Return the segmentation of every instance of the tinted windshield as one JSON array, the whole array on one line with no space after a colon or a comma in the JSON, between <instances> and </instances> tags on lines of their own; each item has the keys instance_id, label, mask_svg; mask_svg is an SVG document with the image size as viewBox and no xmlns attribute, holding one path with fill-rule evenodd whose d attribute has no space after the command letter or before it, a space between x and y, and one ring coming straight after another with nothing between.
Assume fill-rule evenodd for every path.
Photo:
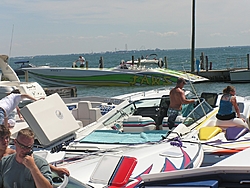
<instances>
[{"instance_id":1,"label":"tinted windshield","mask_svg":"<svg viewBox=\"0 0 250 188\"><path fill-rule=\"evenodd\" d=\"M200 102L187 116L183 123L184 124L187 126L189 126L198 120L205 116L214 109L202 98L201 97Z\"/></svg>"},{"instance_id":2,"label":"tinted windshield","mask_svg":"<svg viewBox=\"0 0 250 188\"><path fill-rule=\"evenodd\" d=\"M120 110L119 110L111 117L106 121L103 123L105 127L106 126L111 126L122 121L123 121L124 118L134 114L140 109L143 108L150 108L154 107L155 108L159 108L161 105L161 101L162 101L166 98L152 98L150 99L144 99L135 101L131 103L125 107Z\"/></svg>"}]
</instances>

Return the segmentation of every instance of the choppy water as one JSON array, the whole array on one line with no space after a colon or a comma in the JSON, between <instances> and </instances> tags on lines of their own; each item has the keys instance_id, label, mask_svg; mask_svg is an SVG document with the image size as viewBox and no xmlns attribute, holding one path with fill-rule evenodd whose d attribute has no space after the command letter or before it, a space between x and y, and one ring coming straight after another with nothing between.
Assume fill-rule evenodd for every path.
<instances>
[{"instance_id":1,"label":"choppy water","mask_svg":"<svg viewBox=\"0 0 250 188\"><path fill-rule=\"evenodd\" d=\"M14 68L19 67L14 62L22 60L29 60L33 64L38 65L36 66L49 64L51 66L62 66L71 67L73 61L78 59L79 55L83 55L88 62L89 67L98 67L100 57L103 57L104 61L104 67L113 67L118 65L121 60L131 60L132 56L136 58L147 55L155 52L158 56L158 58L162 58L167 57L168 63L168 68L176 70L191 70L190 59L190 49L176 49L174 50L150 50L140 51L118 52L103 53L83 54L52 55L48 55L29 57L16 57L10 58L9 64ZM250 46L245 46L241 47L228 47L208 48L196 49L195 56L198 60L202 52L204 52L205 56L208 56L208 61L212 63L213 69L223 69L235 67L246 67L246 57L250 52ZM153 86L141 87L102 87L92 86L94 87L78 86L77 89L78 96L114 96L132 92L140 91L158 88ZM210 82L208 83L201 83L193 85L196 92L199 94L202 92L222 92L223 88L224 88L231 83L215 82ZM234 84L237 94L243 96L250 96L250 83L243 84ZM186 85L186 89L192 89L191 85Z\"/></svg>"}]
</instances>

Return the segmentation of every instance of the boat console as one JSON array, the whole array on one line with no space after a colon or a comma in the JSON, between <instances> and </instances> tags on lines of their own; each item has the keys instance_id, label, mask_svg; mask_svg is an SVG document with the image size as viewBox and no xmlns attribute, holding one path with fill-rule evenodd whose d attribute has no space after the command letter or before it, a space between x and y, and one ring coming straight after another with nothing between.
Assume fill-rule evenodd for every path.
<instances>
[{"instance_id":1,"label":"boat console","mask_svg":"<svg viewBox=\"0 0 250 188\"><path fill-rule=\"evenodd\" d=\"M37 140L36 145L41 148L52 149L59 147L63 144L70 142L74 140L75 133L80 127L78 123L70 112L61 98L57 93L47 96L44 100L39 100L33 103L27 105L21 109L21 113L25 120L36 135Z\"/></svg>"}]
</instances>

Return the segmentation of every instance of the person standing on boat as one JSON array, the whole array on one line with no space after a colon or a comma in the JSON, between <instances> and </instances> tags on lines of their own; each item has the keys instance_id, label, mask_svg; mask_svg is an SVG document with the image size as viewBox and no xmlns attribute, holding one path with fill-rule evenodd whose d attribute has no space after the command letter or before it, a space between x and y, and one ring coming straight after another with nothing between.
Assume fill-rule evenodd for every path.
<instances>
[{"instance_id":1,"label":"person standing on boat","mask_svg":"<svg viewBox=\"0 0 250 188\"><path fill-rule=\"evenodd\" d=\"M84 68L85 64L85 58L83 56L79 56L79 60L78 58L77 62L80 61L80 67L83 68Z\"/></svg>"},{"instance_id":2,"label":"person standing on boat","mask_svg":"<svg viewBox=\"0 0 250 188\"><path fill-rule=\"evenodd\" d=\"M8 126L8 117L11 112L16 108L18 107L19 102L26 98L31 100L36 101L37 99L27 94L20 94L20 91L17 89L15 89L12 91L5 97L0 100L0 124L4 124L4 125Z\"/></svg>"},{"instance_id":3,"label":"person standing on boat","mask_svg":"<svg viewBox=\"0 0 250 188\"><path fill-rule=\"evenodd\" d=\"M227 87L223 89L223 94L220 100L219 109L218 113L216 114L216 118L220 120L230 120L236 118L240 118L244 121L246 120L243 118L241 118L239 107L238 107L235 94L236 94L236 91L234 87L232 86L227 86Z\"/></svg>"},{"instance_id":4,"label":"person standing on boat","mask_svg":"<svg viewBox=\"0 0 250 188\"><path fill-rule=\"evenodd\" d=\"M186 99L185 93L183 89L183 88L186 83L185 79L181 77L180 76L177 80L176 87L170 90L170 104L167 113L168 119L168 123L169 129L171 129L173 128L175 124L175 120L178 115L181 115L182 108L182 104L187 104L194 103L195 101L195 99Z\"/></svg>"}]
</instances>

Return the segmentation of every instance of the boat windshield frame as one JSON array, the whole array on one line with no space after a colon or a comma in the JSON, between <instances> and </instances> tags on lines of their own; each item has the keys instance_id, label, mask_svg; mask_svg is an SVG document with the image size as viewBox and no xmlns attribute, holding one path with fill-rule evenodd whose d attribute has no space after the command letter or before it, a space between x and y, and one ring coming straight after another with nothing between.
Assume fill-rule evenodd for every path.
<instances>
[{"instance_id":1,"label":"boat windshield frame","mask_svg":"<svg viewBox=\"0 0 250 188\"><path fill-rule=\"evenodd\" d=\"M169 99L170 98L165 96L164 97L152 98L147 98L134 101L124 107L116 112L116 113L106 120L103 124L106 127L111 127L122 122L124 119L124 118L128 117L133 114L136 110L137 109L142 107L146 108L147 107L151 107L160 108L162 102L160 102L166 98L167 99Z\"/></svg>"},{"instance_id":2,"label":"boat windshield frame","mask_svg":"<svg viewBox=\"0 0 250 188\"><path fill-rule=\"evenodd\" d=\"M115 115L114 113L110 118L103 122L104 127L112 127L114 126L120 129L122 125L123 120L127 117L131 116L135 113L136 109L141 108L151 107L158 108L165 107L163 106L166 102L163 100L169 100L169 96L163 96L165 97L151 98L147 98L134 101L127 105L121 109L116 111ZM194 105L195 106L185 118L183 122L187 127L191 127L196 125L193 124L209 113L215 109L210 105L208 104L204 98L200 98L198 102ZM193 105L193 103L189 104Z\"/></svg>"},{"instance_id":3,"label":"boat windshield frame","mask_svg":"<svg viewBox=\"0 0 250 188\"><path fill-rule=\"evenodd\" d=\"M194 126L194 123L199 121L197 120L199 120L204 117L212 111L215 109L210 105L208 104L204 98L200 98L199 101L199 102L195 107L187 116L183 122L183 124L187 126L188 127Z\"/></svg>"}]
</instances>

